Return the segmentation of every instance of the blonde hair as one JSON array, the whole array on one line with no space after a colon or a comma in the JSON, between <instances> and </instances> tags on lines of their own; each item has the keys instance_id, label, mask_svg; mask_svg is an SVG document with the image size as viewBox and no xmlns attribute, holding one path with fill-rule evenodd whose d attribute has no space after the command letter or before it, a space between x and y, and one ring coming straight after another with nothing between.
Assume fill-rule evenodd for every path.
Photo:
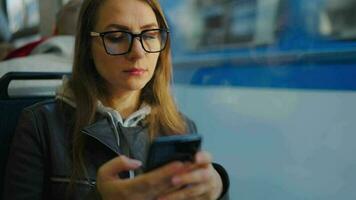
<instances>
[{"instance_id":1,"label":"blonde hair","mask_svg":"<svg viewBox=\"0 0 356 200\"><path fill-rule=\"evenodd\" d=\"M84 138L80 131L83 127L88 125L95 120L96 108L97 102L100 97L104 97L109 93L106 90L103 78L98 73L93 62L90 49L91 43L91 38L89 34L94 28L98 18L98 10L105 0L87 0L83 2L79 18L79 24L76 37L75 51L73 71L69 84L75 96L76 107L76 119L75 123L72 150L73 169L72 182L74 178L85 174L85 162L83 154L85 143ZM170 41L169 37L166 47L160 54L154 74L152 78L142 90L140 100L150 105L152 109L150 114L147 118L148 130L151 140L158 134L170 135L171 134L183 134L187 131L185 121L179 112L170 90L172 78L172 69ZM142 0L149 4L155 13L158 23L161 28L168 28L167 24L158 0Z\"/></svg>"}]
</instances>

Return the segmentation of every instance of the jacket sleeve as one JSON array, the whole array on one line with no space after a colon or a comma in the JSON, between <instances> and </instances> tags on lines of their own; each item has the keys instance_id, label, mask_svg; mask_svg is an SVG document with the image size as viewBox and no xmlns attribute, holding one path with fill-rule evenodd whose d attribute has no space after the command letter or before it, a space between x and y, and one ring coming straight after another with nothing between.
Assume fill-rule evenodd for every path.
<instances>
[{"instance_id":1,"label":"jacket sleeve","mask_svg":"<svg viewBox=\"0 0 356 200\"><path fill-rule=\"evenodd\" d=\"M213 166L216 171L217 171L221 178L223 185L223 190L219 198L217 199L222 200L229 200L229 190L230 182L228 174L224 168L220 165L216 163L213 163Z\"/></svg>"},{"instance_id":2,"label":"jacket sleeve","mask_svg":"<svg viewBox=\"0 0 356 200\"><path fill-rule=\"evenodd\" d=\"M5 174L4 187L4 199L11 199L15 200L22 199L36 200L43 199L44 171L44 156L42 148L41 149L42 143L39 134L39 130L36 124L36 119L33 112L29 110L25 110L21 115L20 119L13 138Z\"/></svg>"},{"instance_id":3,"label":"jacket sleeve","mask_svg":"<svg viewBox=\"0 0 356 200\"><path fill-rule=\"evenodd\" d=\"M230 182L228 174L224 167L219 164L215 163L213 163L213 166L220 176L223 184L223 190L221 196L220 194L219 200L229 200L229 190ZM195 121L190 120L189 118L185 117L188 131L188 133L193 133L193 134L197 133L197 128L194 122Z\"/></svg>"}]
</instances>

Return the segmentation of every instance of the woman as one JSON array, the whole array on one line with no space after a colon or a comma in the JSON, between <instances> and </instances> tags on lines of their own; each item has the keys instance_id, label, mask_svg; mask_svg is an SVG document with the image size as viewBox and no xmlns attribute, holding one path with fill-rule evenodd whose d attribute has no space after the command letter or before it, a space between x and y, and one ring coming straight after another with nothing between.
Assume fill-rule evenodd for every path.
<instances>
[{"instance_id":1,"label":"woman","mask_svg":"<svg viewBox=\"0 0 356 200\"><path fill-rule=\"evenodd\" d=\"M79 20L80 24L77 33L74 64L72 77L58 90L56 100L44 102L25 109L16 132L7 170L5 193L5 198L14 199L84 199L92 198L99 199L215 199L227 192L228 178L222 167L212 163L208 153L198 152L194 164L184 164L177 161L147 173L142 173L149 143L155 137L162 135L191 133L196 132L194 123L183 116L178 112L170 92L171 70L169 31L158 1L152 0L85 0L83 4Z\"/></svg>"}]
</instances>

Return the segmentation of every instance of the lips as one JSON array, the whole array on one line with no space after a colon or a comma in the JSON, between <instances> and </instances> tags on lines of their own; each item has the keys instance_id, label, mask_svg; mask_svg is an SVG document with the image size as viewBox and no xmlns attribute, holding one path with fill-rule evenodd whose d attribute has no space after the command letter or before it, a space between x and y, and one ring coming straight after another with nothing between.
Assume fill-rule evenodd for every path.
<instances>
[{"instance_id":1,"label":"lips","mask_svg":"<svg viewBox=\"0 0 356 200\"><path fill-rule=\"evenodd\" d=\"M148 70L144 69L138 68L131 68L133 69L125 70L124 71L124 72L129 74L132 75L141 75Z\"/></svg>"}]
</instances>

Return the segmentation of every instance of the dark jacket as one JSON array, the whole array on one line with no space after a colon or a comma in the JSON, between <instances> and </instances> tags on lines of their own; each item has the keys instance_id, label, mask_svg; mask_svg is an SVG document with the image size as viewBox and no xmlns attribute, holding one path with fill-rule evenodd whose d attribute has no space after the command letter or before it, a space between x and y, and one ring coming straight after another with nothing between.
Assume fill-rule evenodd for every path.
<instances>
[{"instance_id":1,"label":"dark jacket","mask_svg":"<svg viewBox=\"0 0 356 200\"><path fill-rule=\"evenodd\" d=\"M76 180L75 192L68 198L68 192L67 188L71 172L71 145L74 122L74 108L59 100L50 100L36 104L25 109L22 114L14 136L7 167L5 179L4 199L27 199L31 200L42 199L60 200L67 199L100 199L95 187L96 179L96 173L99 167L106 162L114 158L122 153L117 144L115 136L107 118L99 115L94 123L82 129L86 143L84 155L86 161L89 179L80 179ZM222 177L225 193L228 186L228 177L225 171L221 166L214 164L214 166ZM147 131L147 127L141 124L139 126L127 128L121 127L120 131ZM188 132L196 132L195 124L187 118ZM123 178L128 177L128 174L119 174Z\"/></svg>"}]
</instances>

